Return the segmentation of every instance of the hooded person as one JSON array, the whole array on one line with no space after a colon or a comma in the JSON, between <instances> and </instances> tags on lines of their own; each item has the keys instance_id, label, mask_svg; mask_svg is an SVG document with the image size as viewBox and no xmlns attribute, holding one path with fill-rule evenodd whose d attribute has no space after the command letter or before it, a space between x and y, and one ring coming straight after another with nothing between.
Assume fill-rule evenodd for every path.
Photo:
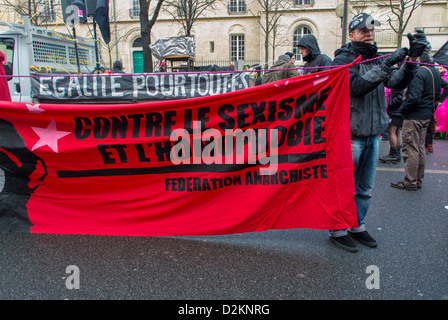
<instances>
[{"instance_id":1,"label":"hooded person","mask_svg":"<svg viewBox=\"0 0 448 320\"><path fill-rule=\"evenodd\" d=\"M332 59L326 55L321 53L317 40L315 36L311 34L307 34L302 37L299 41L297 47L299 48L302 59L306 62L304 66L305 68L310 67L316 67L329 66L333 65ZM304 69L303 73L306 74L313 73L325 70L324 68L317 68L315 69Z\"/></svg>"},{"instance_id":2,"label":"hooded person","mask_svg":"<svg viewBox=\"0 0 448 320\"><path fill-rule=\"evenodd\" d=\"M291 57L286 54L278 56L279 58L270 69L272 69L266 72L263 78L262 84L294 77L302 75L295 69L295 65L290 63Z\"/></svg>"},{"instance_id":3,"label":"hooded person","mask_svg":"<svg viewBox=\"0 0 448 320\"><path fill-rule=\"evenodd\" d=\"M122 63L120 60L116 60L113 65L113 73L124 73Z\"/></svg>"}]
</instances>

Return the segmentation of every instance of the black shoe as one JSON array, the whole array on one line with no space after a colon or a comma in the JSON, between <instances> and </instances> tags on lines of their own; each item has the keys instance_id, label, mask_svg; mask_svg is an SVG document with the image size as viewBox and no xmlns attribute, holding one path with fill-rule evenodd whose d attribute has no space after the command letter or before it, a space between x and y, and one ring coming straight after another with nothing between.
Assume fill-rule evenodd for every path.
<instances>
[{"instance_id":1,"label":"black shoe","mask_svg":"<svg viewBox=\"0 0 448 320\"><path fill-rule=\"evenodd\" d=\"M337 246L347 251L352 252L357 252L358 250L356 243L352 241L352 240L348 235L344 235L346 236L334 237L330 236L330 238L331 242L335 244Z\"/></svg>"},{"instance_id":2,"label":"black shoe","mask_svg":"<svg viewBox=\"0 0 448 320\"><path fill-rule=\"evenodd\" d=\"M376 240L371 237L368 233L367 231L359 232L352 232L348 231L348 234L353 238L363 244L369 247L373 248L377 246L377 244Z\"/></svg>"},{"instance_id":3,"label":"black shoe","mask_svg":"<svg viewBox=\"0 0 448 320\"><path fill-rule=\"evenodd\" d=\"M417 189L417 187L411 186L407 186L402 182L400 181L396 183L391 183L391 187L398 189L410 191L416 191Z\"/></svg>"}]
</instances>

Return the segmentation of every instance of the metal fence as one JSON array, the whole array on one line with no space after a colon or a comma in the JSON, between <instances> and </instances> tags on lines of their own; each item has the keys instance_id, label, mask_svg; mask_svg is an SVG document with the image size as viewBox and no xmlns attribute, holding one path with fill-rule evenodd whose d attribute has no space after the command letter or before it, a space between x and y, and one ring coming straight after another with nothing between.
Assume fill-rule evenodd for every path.
<instances>
[{"instance_id":1,"label":"metal fence","mask_svg":"<svg viewBox=\"0 0 448 320\"><path fill-rule=\"evenodd\" d=\"M195 62L195 66L201 66L216 65L220 67L224 67L235 66L236 68L237 62L233 61L225 59L219 59L215 60L209 59L197 59L196 57ZM243 62L243 65L249 65L249 66L261 64L259 59L248 59Z\"/></svg>"}]
</instances>

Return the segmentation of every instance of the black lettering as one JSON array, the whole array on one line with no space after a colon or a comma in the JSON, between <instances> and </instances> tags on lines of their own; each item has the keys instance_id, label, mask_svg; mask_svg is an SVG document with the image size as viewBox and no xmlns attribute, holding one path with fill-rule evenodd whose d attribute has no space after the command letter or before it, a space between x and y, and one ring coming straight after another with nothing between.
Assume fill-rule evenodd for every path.
<instances>
[{"instance_id":1,"label":"black lettering","mask_svg":"<svg viewBox=\"0 0 448 320\"><path fill-rule=\"evenodd\" d=\"M145 137L161 137L162 133L162 128L161 124L163 120L162 114L154 112L152 113L145 113L146 117L146 126Z\"/></svg>"},{"instance_id":2,"label":"black lettering","mask_svg":"<svg viewBox=\"0 0 448 320\"><path fill-rule=\"evenodd\" d=\"M331 88L332 87L328 87L323 89L320 91L320 96L316 104L316 111L321 110L325 110L325 105L323 105L324 101L328 98L328 95L326 94Z\"/></svg>"},{"instance_id":3,"label":"black lettering","mask_svg":"<svg viewBox=\"0 0 448 320\"><path fill-rule=\"evenodd\" d=\"M268 104L268 121L270 122L274 122L275 120L275 116L277 108L277 102L275 101L269 101Z\"/></svg>"},{"instance_id":4,"label":"black lettering","mask_svg":"<svg viewBox=\"0 0 448 320\"><path fill-rule=\"evenodd\" d=\"M237 106L237 122L238 128L243 128L249 126L250 124L245 121L249 116L249 114L244 112L248 107L249 109L249 104L245 103L247 104L242 104Z\"/></svg>"},{"instance_id":5,"label":"black lettering","mask_svg":"<svg viewBox=\"0 0 448 320\"><path fill-rule=\"evenodd\" d=\"M257 103L250 103L251 108L254 114L252 124L253 125L259 122L266 122L266 118L264 114L264 111L266 107L266 102L264 101L259 103L261 104L258 107Z\"/></svg>"},{"instance_id":6,"label":"black lettering","mask_svg":"<svg viewBox=\"0 0 448 320\"><path fill-rule=\"evenodd\" d=\"M323 137L322 136L322 132L324 132L324 128L322 124L324 121L325 123L325 116L319 116L313 118L313 122L314 140L314 144L318 144L323 143L327 140Z\"/></svg>"},{"instance_id":7,"label":"black lettering","mask_svg":"<svg viewBox=\"0 0 448 320\"><path fill-rule=\"evenodd\" d=\"M232 129L235 127L235 121L232 116L229 115L225 112L234 112L235 110L232 104L226 104L224 105L220 106L218 110L218 114L220 118L227 122L223 123L219 123L219 126L221 130Z\"/></svg>"},{"instance_id":8,"label":"black lettering","mask_svg":"<svg viewBox=\"0 0 448 320\"><path fill-rule=\"evenodd\" d=\"M158 161L161 162L167 161L171 161L171 145L169 141L164 141L166 142L158 142L154 143L155 148Z\"/></svg>"},{"instance_id":9,"label":"black lettering","mask_svg":"<svg viewBox=\"0 0 448 320\"><path fill-rule=\"evenodd\" d=\"M301 142L302 138L302 133L303 127L304 125L302 121L298 121L290 127L290 130L288 131L287 138L287 145L290 146L296 146Z\"/></svg>"},{"instance_id":10,"label":"black lettering","mask_svg":"<svg viewBox=\"0 0 448 320\"><path fill-rule=\"evenodd\" d=\"M202 131L204 131L206 128L205 124L209 121L209 117L206 116L206 114L210 112L210 108L208 107L204 107L202 108L198 108L198 120L201 124L201 128L197 128L200 129Z\"/></svg>"},{"instance_id":11,"label":"black lettering","mask_svg":"<svg viewBox=\"0 0 448 320\"><path fill-rule=\"evenodd\" d=\"M311 118L307 118L305 124L305 129L303 135L303 144L306 145L311 145L311 124L312 120Z\"/></svg>"},{"instance_id":12,"label":"black lettering","mask_svg":"<svg viewBox=\"0 0 448 320\"><path fill-rule=\"evenodd\" d=\"M110 150L110 149L108 145L97 145L97 148L99 152L103 159L103 163L106 164L114 164L116 163L115 159L111 157L113 154L114 153L107 151Z\"/></svg>"},{"instance_id":13,"label":"black lettering","mask_svg":"<svg viewBox=\"0 0 448 320\"><path fill-rule=\"evenodd\" d=\"M121 138L126 138L127 129L128 125L127 118L124 116L120 116L120 119L116 117L111 117L112 125L111 134L111 138L115 140L118 136L118 132L119 133Z\"/></svg>"},{"instance_id":14,"label":"black lettering","mask_svg":"<svg viewBox=\"0 0 448 320\"><path fill-rule=\"evenodd\" d=\"M86 126L91 126L92 122L88 118L80 117L76 117L74 118L75 124L75 138L80 140L88 138L91 133L91 129L85 129Z\"/></svg>"},{"instance_id":15,"label":"black lettering","mask_svg":"<svg viewBox=\"0 0 448 320\"><path fill-rule=\"evenodd\" d=\"M97 139L104 139L109 135L111 124L110 120L106 118L102 117L96 117L93 119L94 123L94 138Z\"/></svg>"},{"instance_id":16,"label":"black lettering","mask_svg":"<svg viewBox=\"0 0 448 320\"><path fill-rule=\"evenodd\" d=\"M128 148L127 147L126 145L122 144L114 144L110 146L110 147L116 150L120 159L120 162L123 163L127 163L127 158L126 153L124 149Z\"/></svg>"},{"instance_id":17,"label":"black lettering","mask_svg":"<svg viewBox=\"0 0 448 320\"><path fill-rule=\"evenodd\" d=\"M286 184L288 183L287 172L285 170L281 170L279 173L279 180L281 184Z\"/></svg>"},{"instance_id":18,"label":"black lettering","mask_svg":"<svg viewBox=\"0 0 448 320\"><path fill-rule=\"evenodd\" d=\"M279 109L285 111L283 112L279 112L278 115L278 119L282 121L286 121L290 119L292 115L293 111L292 107L288 104L291 103L295 100L291 98L287 98L282 100L281 100L279 105Z\"/></svg>"},{"instance_id":19,"label":"black lettering","mask_svg":"<svg viewBox=\"0 0 448 320\"><path fill-rule=\"evenodd\" d=\"M139 138L140 133L141 121L141 119L145 116L142 114L136 114L132 115L128 115L127 117L131 119L133 119L133 130L132 137L135 138Z\"/></svg>"},{"instance_id":20,"label":"black lettering","mask_svg":"<svg viewBox=\"0 0 448 320\"><path fill-rule=\"evenodd\" d=\"M150 158L146 156L145 151L144 145L142 144L135 144L134 146L137 152L138 157L140 162L151 162ZM149 147L153 144L151 143L147 143L147 146Z\"/></svg>"},{"instance_id":21,"label":"black lettering","mask_svg":"<svg viewBox=\"0 0 448 320\"><path fill-rule=\"evenodd\" d=\"M172 130L172 126L174 126L175 122L174 120L173 122L173 117L177 116L176 115L176 111L168 111L164 112L164 135L165 137L169 137L171 134Z\"/></svg>"}]
</instances>

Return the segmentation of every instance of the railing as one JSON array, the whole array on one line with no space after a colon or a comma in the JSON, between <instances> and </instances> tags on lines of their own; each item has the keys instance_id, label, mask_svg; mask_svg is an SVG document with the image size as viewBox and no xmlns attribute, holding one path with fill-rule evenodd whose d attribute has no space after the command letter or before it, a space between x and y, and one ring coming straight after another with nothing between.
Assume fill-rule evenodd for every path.
<instances>
[{"instance_id":1,"label":"railing","mask_svg":"<svg viewBox=\"0 0 448 320\"><path fill-rule=\"evenodd\" d=\"M448 33L448 26L441 26L437 27L415 27L415 29L419 29L424 31L426 33Z\"/></svg>"},{"instance_id":2,"label":"railing","mask_svg":"<svg viewBox=\"0 0 448 320\"><path fill-rule=\"evenodd\" d=\"M214 60L208 59L195 59L195 66L201 66L216 65L220 67L223 67L236 66L236 62L234 61L223 59ZM249 65L249 66L261 64L259 59L249 59L244 61L244 65Z\"/></svg>"},{"instance_id":3,"label":"railing","mask_svg":"<svg viewBox=\"0 0 448 320\"><path fill-rule=\"evenodd\" d=\"M378 44L383 45L394 45L396 44L398 40L398 36L396 32L395 32L391 29L387 29L383 30L375 29L375 39Z\"/></svg>"}]
</instances>

